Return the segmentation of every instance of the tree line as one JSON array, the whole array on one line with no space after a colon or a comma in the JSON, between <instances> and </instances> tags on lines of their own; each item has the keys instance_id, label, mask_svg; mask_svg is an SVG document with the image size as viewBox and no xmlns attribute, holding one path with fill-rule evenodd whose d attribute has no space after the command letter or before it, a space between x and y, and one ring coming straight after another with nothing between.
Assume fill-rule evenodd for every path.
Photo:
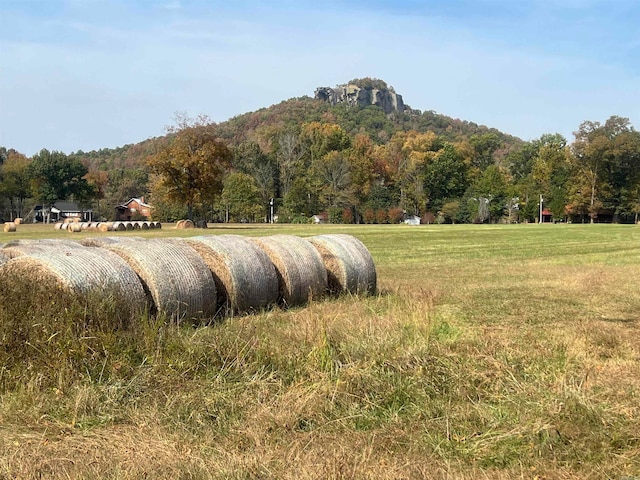
<instances>
[{"instance_id":1,"label":"tree line","mask_svg":"<svg viewBox=\"0 0 640 480\"><path fill-rule=\"evenodd\" d=\"M469 135L453 135L446 129L413 129L404 116L396 119L395 130L374 122L358 128L352 117L342 116L326 109L325 114L299 123L282 121L262 124L258 121L241 135L226 122L217 126L204 116L193 120L180 115L165 136L136 147L140 161L113 162L106 151L67 154L45 150L29 158L12 149L0 148L0 216L6 219L24 216L36 204L49 205L58 200L71 199L106 220L113 218L115 206L133 197L145 196L154 207L153 218L164 222L187 218L215 221L254 222L271 221L274 212L279 222L307 222L314 215L321 215L331 223L397 223L408 215L420 216L424 222L462 223L537 222L541 213L555 221L610 222L637 222L640 211L640 135L626 118L612 116L603 123L586 121L579 126L571 143L560 134L546 134L530 142L512 141L490 129ZM379 119L379 108L370 106L356 112L363 119ZM236 122L243 123L255 117L244 117Z\"/></svg>"}]
</instances>

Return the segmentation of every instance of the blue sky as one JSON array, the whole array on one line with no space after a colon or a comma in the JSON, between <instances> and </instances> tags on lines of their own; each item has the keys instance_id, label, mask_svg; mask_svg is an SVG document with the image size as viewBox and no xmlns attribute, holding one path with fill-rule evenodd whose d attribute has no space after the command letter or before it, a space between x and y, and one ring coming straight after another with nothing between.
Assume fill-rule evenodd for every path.
<instances>
[{"instance_id":1,"label":"blue sky","mask_svg":"<svg viewBox=\"0 0 640 480\"><path fill-rule=\"evenodd\" d=\"M204 114L217 122L294 97L312 95L317 86L333 86L364 75L383 79L395 88L409 106L483 124L529 140L546 133L561 133L571 141L573 133L584 120L604 122L611 115L627 116L640 129L640 2L633 0L452 0L448 1L336 0L315 1L199 0L0 0L0 144L31 155L43 148L67 152L115 147L162 135L178 110L192 116Z\"/></svg>"}]
</instances>

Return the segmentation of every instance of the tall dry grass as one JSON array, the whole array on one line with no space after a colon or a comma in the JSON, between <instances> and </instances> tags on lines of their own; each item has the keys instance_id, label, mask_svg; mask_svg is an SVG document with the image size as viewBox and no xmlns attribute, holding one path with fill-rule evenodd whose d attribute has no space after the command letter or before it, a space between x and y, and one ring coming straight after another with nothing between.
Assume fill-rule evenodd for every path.
<instances>
[{"instance_id":1,"label":"tall dry grass","mask_svg":"<svg viewBox=\"0 0 640 480\"><path fill-rule=\"evenodd\" d=\"M344 296L285 311L277 309L231 318L208 327L182 327L146 316L124 328L108 328L101 322L85 322L81 330L61 330L56 336L38 336L44 356L27 351L14 358L18 345L7 343L6 310L0 310L0 478L410 478L565 479L634 477L640 473L640 335L638 313L640 305L639 237L631 227L579 226L563 228L350 228L372 251L379 274L380 295L369 297ZM93 307L74 309L65 320L75 325ZM86 345L79 354L60 348L68 344Z\"/></svg>"}]
</instances>

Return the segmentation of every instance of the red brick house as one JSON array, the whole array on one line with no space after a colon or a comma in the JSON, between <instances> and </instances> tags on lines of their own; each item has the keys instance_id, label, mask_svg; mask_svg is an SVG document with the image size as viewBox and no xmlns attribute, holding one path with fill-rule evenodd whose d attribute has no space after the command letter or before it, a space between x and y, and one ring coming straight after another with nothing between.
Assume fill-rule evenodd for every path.
<instances>
[{"instance_id":1,"label":"red brick house","mask_svg":"<svg viewBox=\"0 0 640 480\"><path fill-rule=\"evenodd\" d=\"M144 202L144 196L140 198L132 198L125 203L116 207L116 220L121 221L129 221L138 217L149 219L151 215L152 206Z\"/></svg>"}]
</instances>

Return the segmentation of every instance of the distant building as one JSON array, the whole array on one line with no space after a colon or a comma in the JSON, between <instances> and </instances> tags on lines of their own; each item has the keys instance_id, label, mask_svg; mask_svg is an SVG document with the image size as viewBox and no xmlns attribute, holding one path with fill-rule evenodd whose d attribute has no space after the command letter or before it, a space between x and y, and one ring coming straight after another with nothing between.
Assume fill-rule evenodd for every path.
<instances>
[{"instance_id":1,"label":"distant building","mask_svg":"<svg viewBox=\"0 0 640 480\"><path fill-rule=\"evenodd\" d=\"M63 221L65 219L72 218L76 218L84 222L89 222L93 220L93 213L92 209L81 209L76 203L68 201L57 201L50 207L44 207L41 205L36 205L33 210L33 221L34 223L46 221L53 222Z\"/></svg>"},{"instance_id":2,"label":"distant building","mask_svg":"<svg viewBox=\"0 0 640 480\"><path fill-rule=\"evenodd\" d=\"M404 223L410 225L420 225L421 223L421 217L414 215L407 215L406 217L405 215Z\"/></svg>"},{"instance_id":3,"label":"distant building","mask_svg":"<svg viewBox=\"0 0 640 480\"><path fill-rule=\"evenodd\" d=\"M138 216L149 218L151 215L152 206L144 202L144 197L140 198L132 198L124 204L115 207L116 211L116 220L121 221L129 221Z\"/></svg>"}]
</instances>

